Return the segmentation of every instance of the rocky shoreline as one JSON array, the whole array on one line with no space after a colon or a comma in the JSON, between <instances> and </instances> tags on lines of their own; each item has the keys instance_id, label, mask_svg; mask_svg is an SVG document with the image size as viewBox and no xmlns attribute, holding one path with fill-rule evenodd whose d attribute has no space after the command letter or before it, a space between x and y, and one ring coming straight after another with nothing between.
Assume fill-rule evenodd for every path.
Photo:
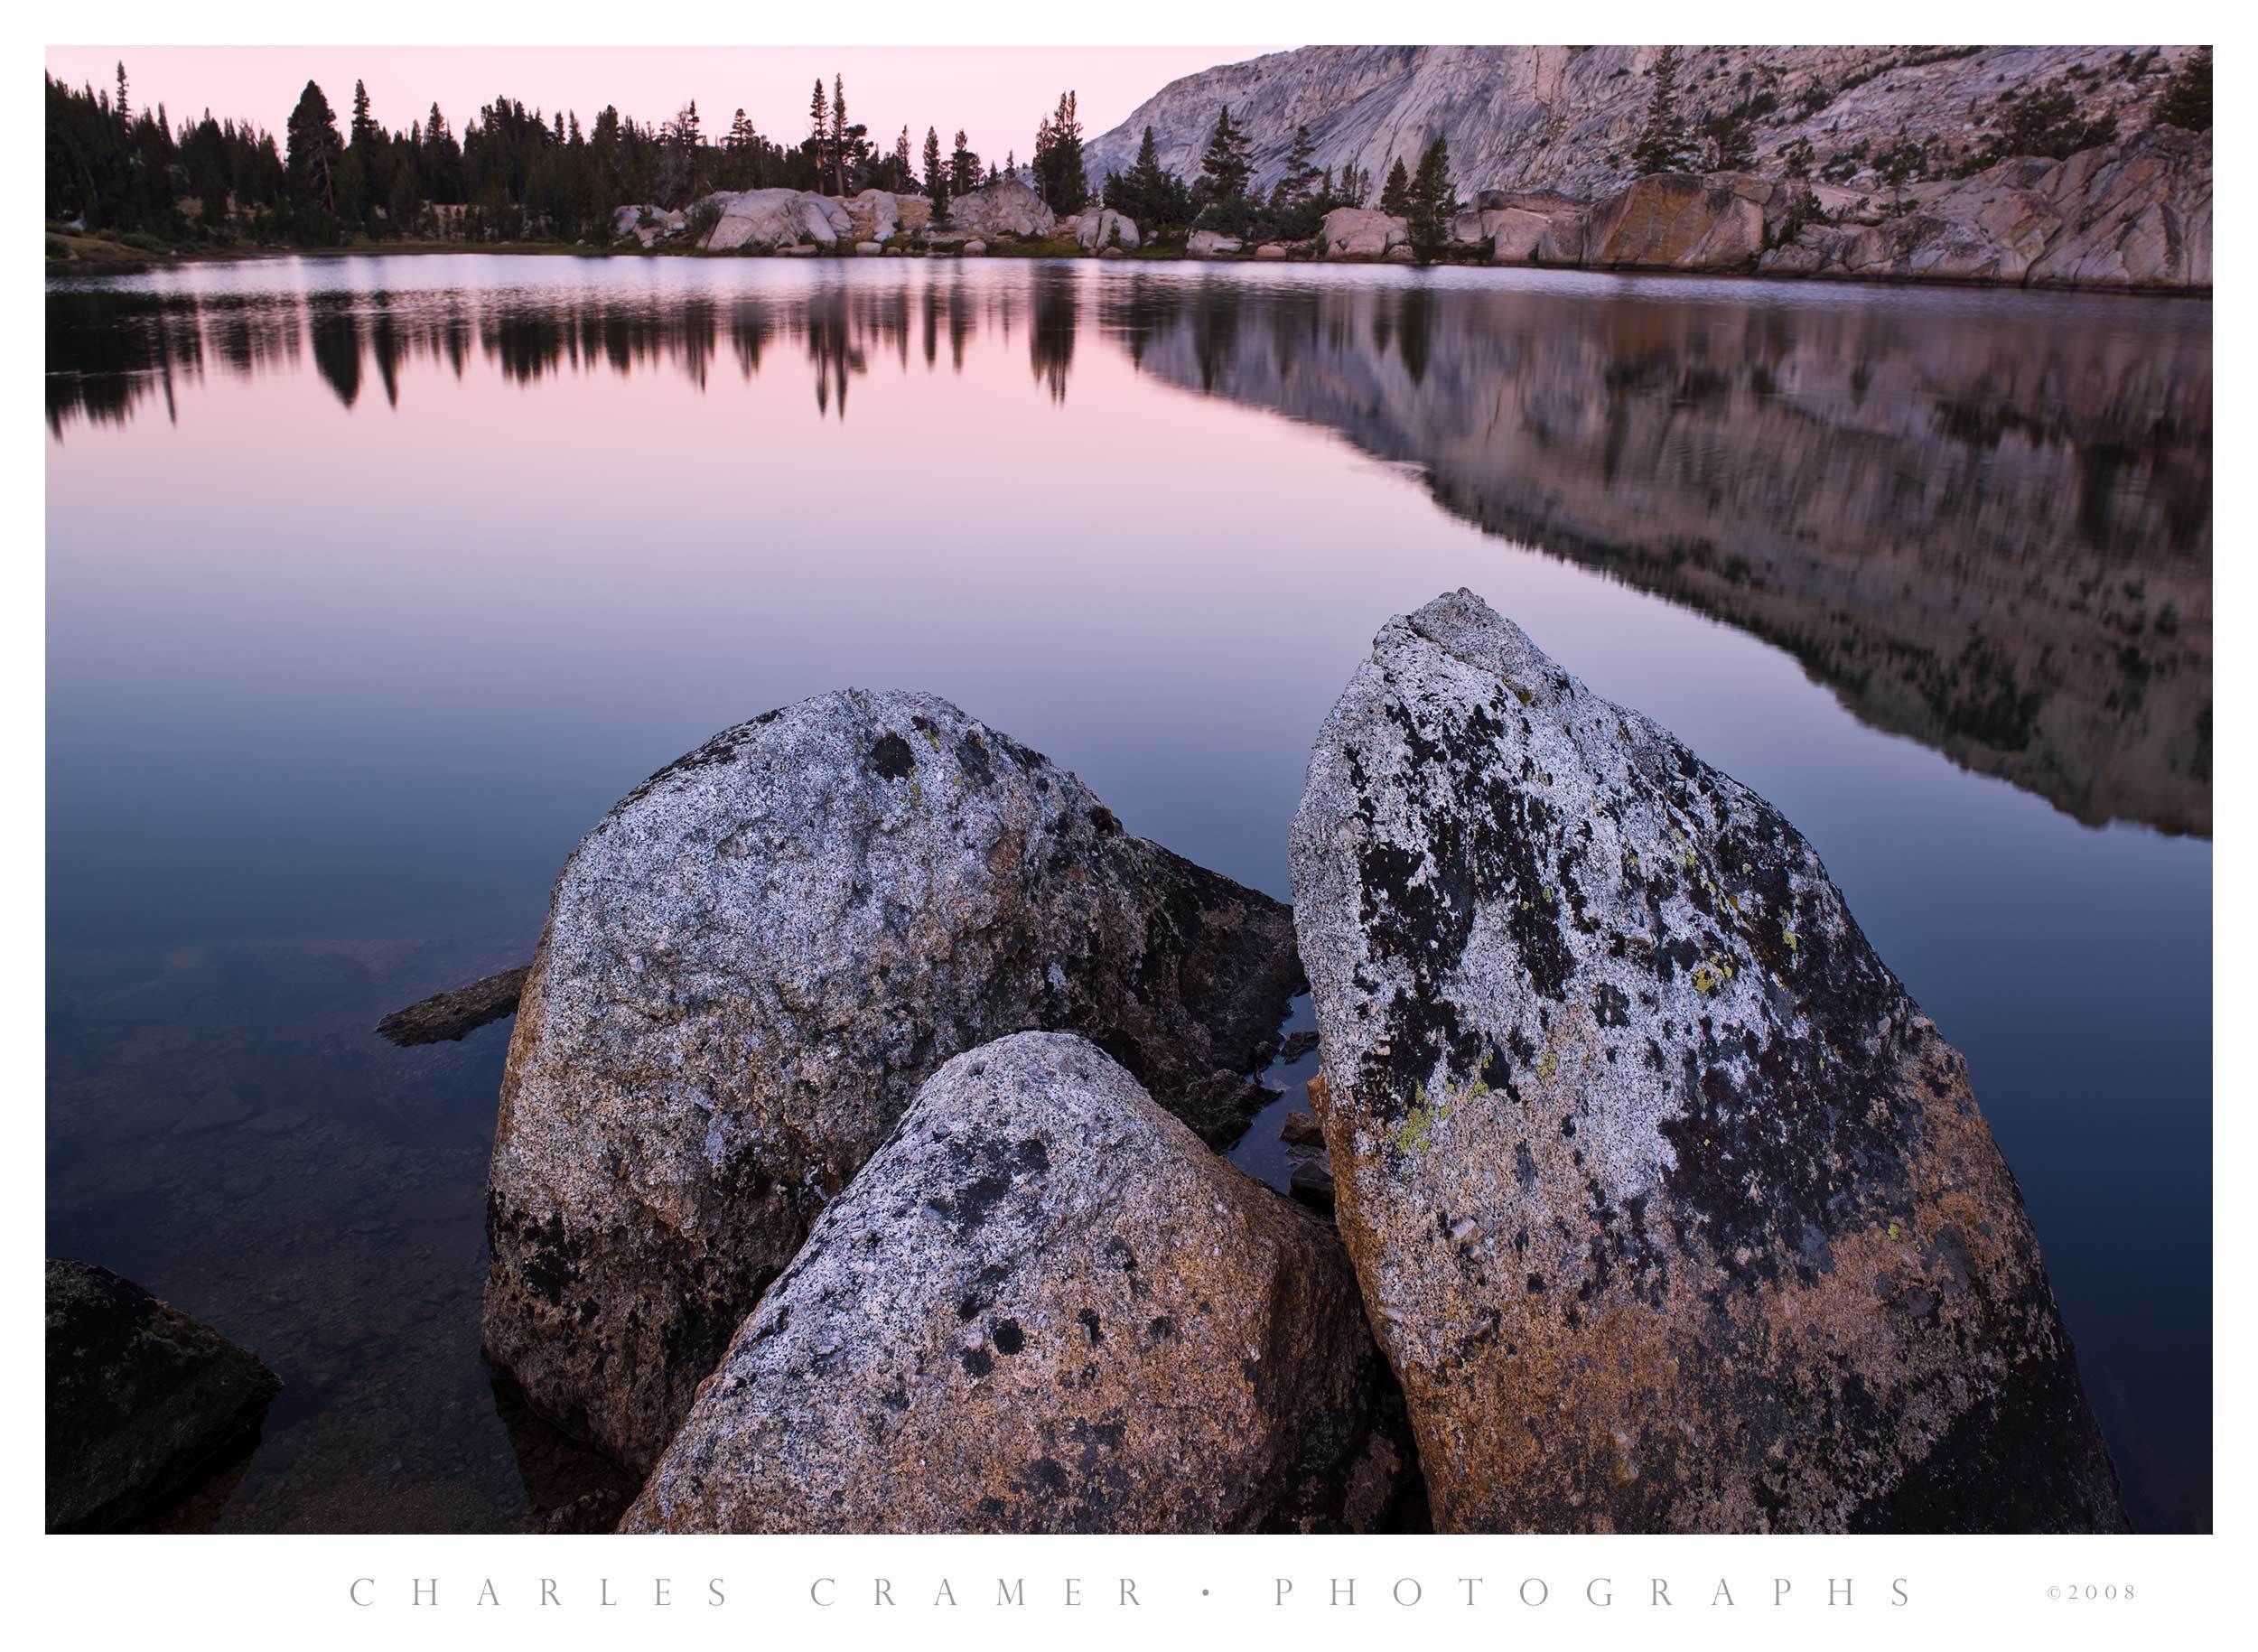
<instances>
[{"instance_id":1,"label":"rocky shoreline","mask_svg":"<svg viewBox=\"0 0 2258 1652\"><path fill-rule=\"evenodd\" d=\"M1637 713L1600 701L1468 592L1389 621L1320 733L1290 851L1296 906L1287 910L1131 836L1070 773L930 695L826 695L727 731L623 798L562 874L512 1041L490 1181L486 1346L499 1375L549 1421L596 1442L645 1481L621 1530L1359 1531L1946 1531L2124 1529L2118 1490L2019 1194L1972 1097L1966 1068L1869 947L1811 848L1779 815ZM1283 1051L1277 1029L1306 966L1323 1072L1284 1123L1292 1197L1255 1183L1218 1153L1271 1097L1252 1077Z\"/></svg>"},{"instance_id":2,"label":"rocky shoreline","mask_svg":"<svg viewBox=\"0 0 2258 1652\"><path fill-rule=\"evenodd\" d=\"M1059 217L1017 179L1000 180L956 200L938 223L925 197L871 190L844 200L780 188L712 195L679 211L630 204L614 213L614 236L644 250L815 257L977 256L1006 249L1045 256L1466 265L2200 294L2212 289L2211 135L2160 127L2054 161L2020 156L1969 176L1881 189L1739 172L1652 174L1590 198L1552 191L1482 190L1451 221L1448 246L1414 249L1408 219L1366 208L1337 207L1310 240L1248 243L1208 229L1163 238L1110 208Z\"/></svg>"},{"instance_id":3,"label":"rocky shoreline","mask_svg":"<svg viewBox=\"0 0 2258 1652\"><path fill-rule=\"evenodd\" d=\"M1874 953L1809 845L1771 807L1638 713L1600 700L1463 589L1386 622L1318 734L1290 845L1291 910L1135 837L1071 772L934 695L848 689L730 728L636 787L584 839L558 878L535 962L422 1004L405 1022L425 1034L517 1009L488 1176L484 1347L509 1402L600 1448L639 1494L598 1487L558 1507L563 1526L692 1532L2123 1531L2124 1511L2020 1196L1975 1103L1966 1066ZM255 1431L277 1383L250 1355L102 1269L49 1265L50 1528L117 1525L191 1491ZM1320 1072L1283 1122L1290 1196L1221 1156L1277 1094L1258 1075L1311 1052L1311 1034L1281 1035L1292 995L1310 991Z\"/></svg>"}]
</instances>

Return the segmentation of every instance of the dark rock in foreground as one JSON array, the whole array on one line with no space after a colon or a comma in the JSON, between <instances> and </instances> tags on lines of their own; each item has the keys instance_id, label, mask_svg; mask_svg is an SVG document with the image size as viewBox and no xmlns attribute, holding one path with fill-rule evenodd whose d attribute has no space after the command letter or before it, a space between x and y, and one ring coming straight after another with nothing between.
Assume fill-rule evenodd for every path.
<instances>
[{"instance_id":1,"label":"dark rock in foreground","mask_svg":"<svg viewBox=\"0 0 2258 1652\"><path fill-rule=\"evenodd\" d=\"M254 1441L263 1413L281 1384L257 1359L223 1337L113 1273L94 1265L51 1258L46 1262L46 1528L51 1532L112 1528L188 1490L231 1452Z\"/></svg>"},{"instance_id":2,"label":"dark rock in foreground","mask_svg":"<svg viewBox=\"0 0 2258 1652\"><path fill-rule=\"evenodd\" d=\"M1811 848L1777 812L1640 715L1600 700L1464 591L1388 623L1322 728L1291 844L1298 929L1323 1038L1325 1126L1343 1231L1375 1329L1404 1385L1438 1530L2123 1530L2118 1492L2018 1191L1970 1093L1966 1067L1874 955Z\"/></svg>"},{"instance_id":3,"label":"dark rock in foreground","mask_svg":"<svg viewBox=\"0 0 2258 1652\"><path fill-rule=\"evenodd\" d=\"M470 1032L516 1012L531 966L521 966L434 996L386 1016L375 1028L378 1033L397 1045L410 1046L462 1039Z\"/></svg>"},{"instance_id":4,"label":"dark rock in foreground","mask_svg":"<svg viewBox=\"0 0 2258 1652\"><path fill-rule=\"evenodd\" d=\"M1084 1032L1210 1142L1236 1136L1265 1095L1255 1084L1299 978L1288 909L1134 836L1071 773L933 695L847 691L809 700L730 730L639 787L580 845L560 876L510 1047L490 1181L485 1348L538 1410L641 1470L652 1464L760 1294L943 1061L994 1038L1032 1028Z\"/></svg>"},{"instance_id":5,"label":"dark rock in foreground","mask_svg":"<svg viewBox=\"0 0 2258 1652\"><path fill-rule=\"evenodd\" d=\"M1330 1231L1215 1155L1092 1044L1073 1036L1025 1032L956 1057L928 1082L900 1126L816 1226L798 1257L741 1330L621 1527L626 1530L807 1532L1184 1532L1370 1529L1392 1500L1406 1459L1383 1423L1393 1393L1366 1326L1346 1256Z\"/></svg>"}]
</instances>

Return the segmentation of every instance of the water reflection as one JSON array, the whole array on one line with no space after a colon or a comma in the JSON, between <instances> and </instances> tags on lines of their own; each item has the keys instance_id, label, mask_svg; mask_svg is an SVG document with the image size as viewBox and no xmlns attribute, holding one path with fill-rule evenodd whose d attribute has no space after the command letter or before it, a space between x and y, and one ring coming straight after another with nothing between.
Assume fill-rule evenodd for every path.
<instances>
[{"instance_id":1,"label":"water reflection","mask_svg":"<svg viewBox=\"0 0 2258 1652\"><path fill-rule=\"evenodd\" d=\"M2207 305L2083 301L2072 326L2052 300L1926 293L1878 303L1721 284L1406 276L1395 284L1177 267L1108 269L1046 262L972 281L952 266L890 266L886 277L734 291L720 277L686 292L567 278L481 291L332 285L297 294L63 285L49 293L47 415L57 441L78 421L119 424L146 409L174 417L182 381L298 371L302 348L342 406L399 405L403 380L425 367L460 376L473 352L519 385L579 373L673 371L703 389L720 361L750 379L780 342L812 362L816 415L845 419L852 387L880 361L961 370L969 339L1024 330L1033 378L1061 403L1087 334L1165 381L1333 429L1374 455L1418 468L1440 505L1490 530L1664 595L1781 645L1862 719L2033 791L2089 825L2126 818L2177 833L2209 833L2211 749L2211 380Z\"/></svg>"}]
</instances>

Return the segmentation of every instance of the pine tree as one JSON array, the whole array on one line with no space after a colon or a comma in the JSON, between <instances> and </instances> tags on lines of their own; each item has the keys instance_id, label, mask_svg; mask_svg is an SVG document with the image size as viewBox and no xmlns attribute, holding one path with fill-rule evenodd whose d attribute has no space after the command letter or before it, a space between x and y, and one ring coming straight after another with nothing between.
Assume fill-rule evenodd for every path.
<instances>
[{"instance_id":1,"label":"pine tree","mask_svg":"<svg viewBox=\"0 0 2258 1652\"><path fill-rule=\"evenodd\" d=\"M929 126L923 147L923 178L925 191L932 201L934 216L937 220L946 215L949 198L948 177L943 160L937 130Z\"/></svg>"},{"instance_id":2,"label":"pine tree","mask_svg":"<svg viewBox=\"0 0 2258 1652\"><path fill-rule=\"evenodd\" d=\"M121 60L117 62L116 71L117 91L114 113L121 134L130 142L132 120L128 90L128 81L126 69Z\"/></svg>"},{"instance_id":3,"label":"pine tree","mask_svg":"<svg viewBox=\"0 0 2258 1652\"><path fill-rule=\"evenodd\" d=\"M1665 46L1650 71L1653 84L1644 127L1631 154L1632 168L1641 176L1684 170L1694 162L1684 119L1676 106L1677 47Z\"/></svg>"},{"instance_id":4,"label":"pine tree","mask_svg":"<svg viewBox=\"0 0 2258 1652\"><path fill-rule=\"evenodd\" d=\"M911 142L909 128L906 124L899 133L892 154L893 169L892 188L908 191L912 186L914 176Z\"/></svg>"},{"instance_id":5,"label":"pine tree","mask_svg":"<svg viewBox=\"0 0 2258 1652\"><path fill-rule=\"evenodd\" d=\"M1398 156L1388 174L1379 199L1379 210L1393 216L1408 216L1410 209L1410 177L1402 159Z\"/></svg>"},{"instance_id":6,"label":"pine tree","mask_svg":"<svg viewBox=\"0 0 2258 1652\"><path fill-rule=\"evenodd\" d=\"M1407 215L1413 243L1423 251L1431 251L1448 244L1451 221L1460 209L1451 175L1446 137L1438 136L1426 149L1407 191Z\"/></svg>"},{"instance_id":7,"label":"pine tree","mask_svg":"<svg viewBox=\"0 0 2258 1652\"><path fill-rule=\"evenodd\" d=\"M836 187L835 193L843 197L848 193L847 163L848 132L843 76L835 75L832 111L832 142L834 173Z\"/></svg>"},{"instance_id":8,"label":"pine tree","mask_svg":"<svg viewBox=\"0 0 2258 1652\"><path fill-rule=\"evenodd\" d=\"M1040 122L1032 162L1033 183L1040 196L1053 211L1063 215L1080 211L1088 194L1083 155L1083 142L1074 91L1062 92L1055 112Z\"/></svg>"},{"instance_id":9,"label":"pine tree","mask_svg":"<svg viewBox=\"0 0 2258 1652\"><path fill-rule=\"evenodd\" d=\"M366 144L378 135L378 128L370 113L370 101L363 80L356 79L350 131L350 141L356 145Z\"/></svg>"},{"instance_id":10,"label":"pine tree","mask_svg":"<svg viewBox=\"0 0 2258 1652\"><path fill-rule=\"evenodd\" d=\"M831 123L829 97L818 75L815 80L809 113L811 127L808 147L815 167L818 191L826 192L826 151Z\"/></svg>"},{"instance_id":11,"label":"pine tree","mask_svg":"<svg viewBox=\"0 0 2258 1652\"><path fill-rule=\"evenodd\" d=\"M2154 122L2194 132L2211 130L2213 126L2213 59L2210 46L2202 46L2190 55L2174 74L2155 107ZM121 64L120 100L123 105L123 72Z\"/></svg>"},{"instance_id":12,"label":"pine tree","mask_svg":"<svg viewBox=\"0 0 2258 1652\"><path fill-rule=\"evenodd\" d=\"M1209 203L1236 202L1243 197L1253 169L1250 141L1243 126L1232 120L1227 106L1222 106L1202 157L1201 166L1203 192Z\"/></svg>"},{"instance_id":13,"label":"pine tree","mask_svg":"<svg viewBox=\"0 0 2258 1652\"><path fill-rule=\"evenodd\" d=\"M982 178L980 158L967 147L967 134L960 128L955 135L954 147L950 159L949 190L953 196L966 195L980 187Z\"/></svg>"},{"instance_id":14,"label":"pine tree","mask_svg":"<svg viewBox=\"0 0 2258 1652\"><path fill-rule=\"evenodd\" d=\"M333 220L336 211L334 171L341 147L332 109L318 85L309 79L287 122L287 167L294 196L303 211Z\"/></svg>"},{"instance_id":15,"label":"pine tree","mask_svg":"<svg viewBox=\"0 0 2258 1652\"><path fill-rule=\"evenodd\" d=\"M1273 191L1273 209L1283 211L1302 205L1317 198L1321 175L1330 182L1329 175L1321 174L1314 163L1314 145L1306 124L1296 127L1285 162L1285 170Z\"/></svg>"}]
</instances>

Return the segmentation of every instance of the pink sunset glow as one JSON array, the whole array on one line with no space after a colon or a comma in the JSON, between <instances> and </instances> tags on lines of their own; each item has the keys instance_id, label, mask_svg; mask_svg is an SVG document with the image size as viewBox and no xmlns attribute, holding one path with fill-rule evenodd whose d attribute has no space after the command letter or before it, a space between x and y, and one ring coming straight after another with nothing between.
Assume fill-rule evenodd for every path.
<instances>
[{"instance_id":1,"label":"pink sunset glow","mask_svg":"<svg viewBox=\"0 0 2258 1652\"><path fill-rule=\"evenodd\" d=\"M51 46L45 53L48 72L70 83L109 88L123 60L135 107L163 105L174 126L204 111L254 122L282 136L286 117L308 78L319 83L342 122L357 79L366 82L375 117L393 131L422 119L434 101L458 133L480 107L505 95L543 111L577 112L584 126L608 102L641 122L658 123L695 98L707 133L717 135L742 105L763 135L790 145L805 136L812 81L844 74L850 118L865 125L882 150L905 125L919 146L928 125L946 141L961 126L983 160L1030 156L1037 125L1064 89L1075 89L1086 138L1106 132L1171 79L1281 48L1201 46L636 48L324 46L266 47Z\"/></svg>"}]
</instances>

